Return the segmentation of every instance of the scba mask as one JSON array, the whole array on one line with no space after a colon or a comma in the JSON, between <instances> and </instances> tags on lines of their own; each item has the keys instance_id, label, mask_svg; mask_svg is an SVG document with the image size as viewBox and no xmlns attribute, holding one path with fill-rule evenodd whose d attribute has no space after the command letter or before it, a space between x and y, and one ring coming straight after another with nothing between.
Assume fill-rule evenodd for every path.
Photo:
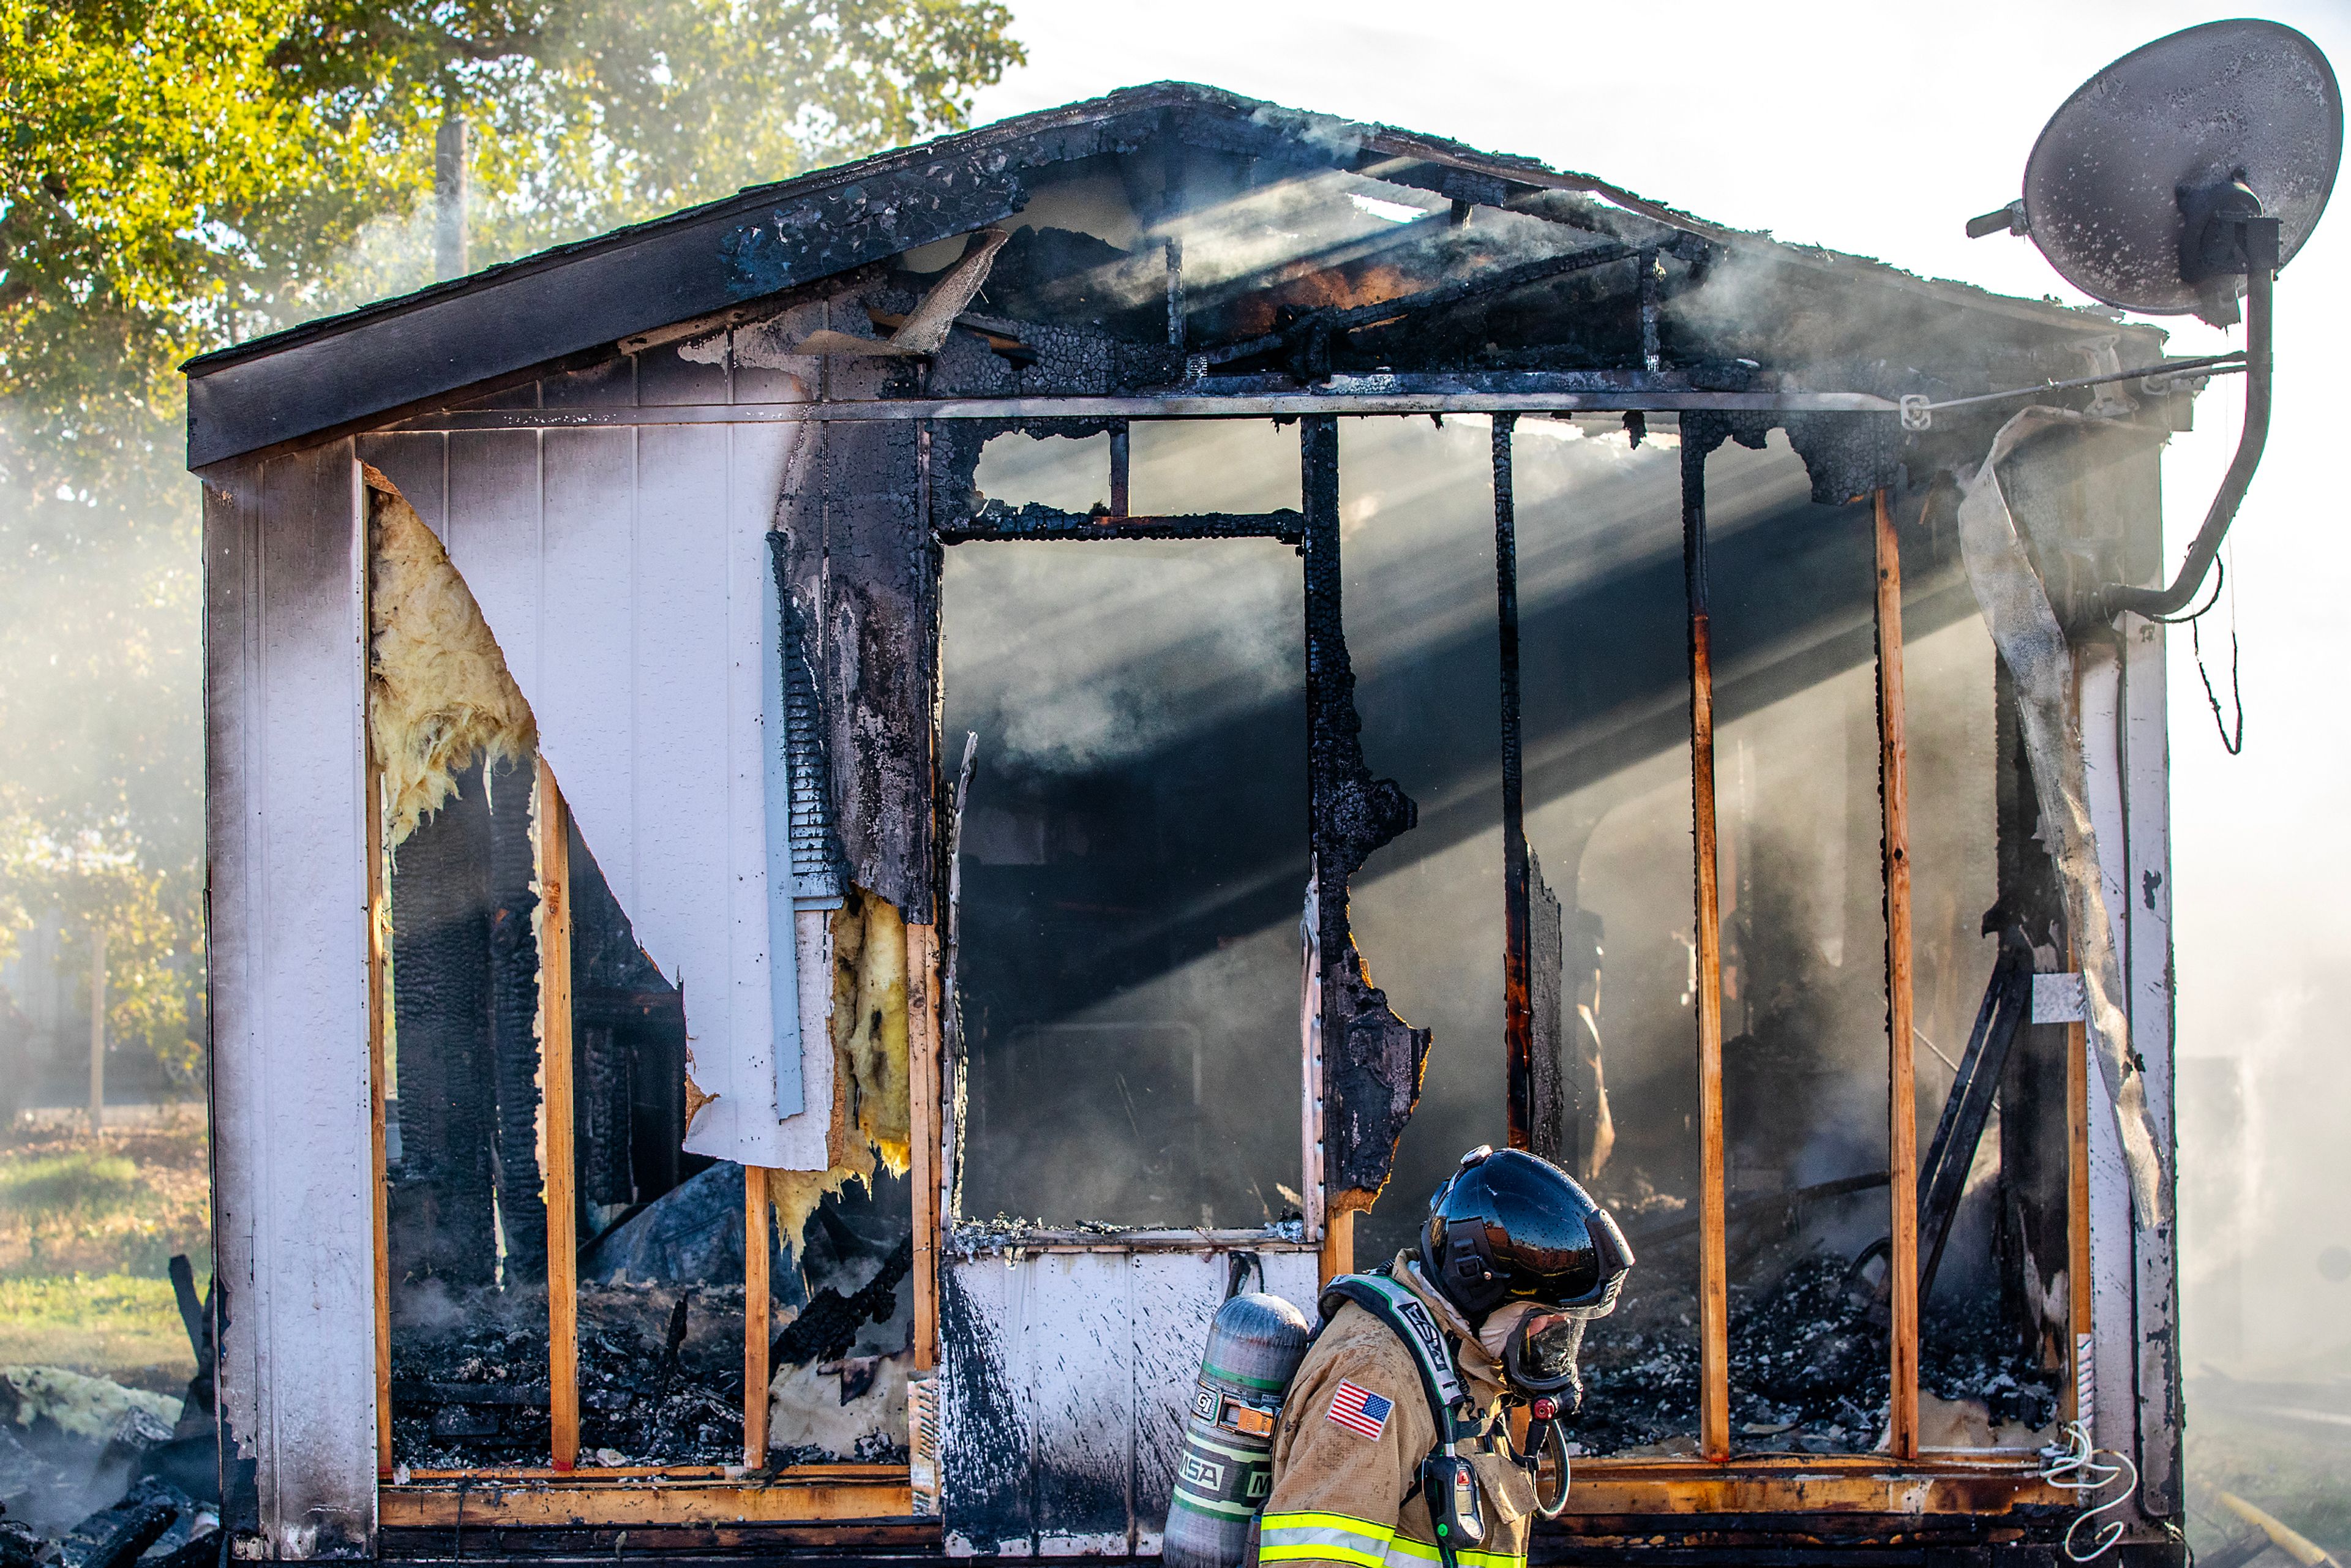
<instances>
[{"instance_id":1,"label":"scba mask","mask_svg":"<svg viewBox=\"0 0 2351 1568\"><path fill-rule=\"evenodd\" d=\"M1479 1332L1479 1344L1502 1365L1505 1380L1513 1393L1528 1398L1549 1397L1558 1401L1563 1415L1579 1409L1583 1392L1577 1363L1586 1323L1613 1308L1613 1299L1601 1307L1556 1308L1531 1302L1511 1302L1492 1313Z\"/></svg>"}]
</instances>

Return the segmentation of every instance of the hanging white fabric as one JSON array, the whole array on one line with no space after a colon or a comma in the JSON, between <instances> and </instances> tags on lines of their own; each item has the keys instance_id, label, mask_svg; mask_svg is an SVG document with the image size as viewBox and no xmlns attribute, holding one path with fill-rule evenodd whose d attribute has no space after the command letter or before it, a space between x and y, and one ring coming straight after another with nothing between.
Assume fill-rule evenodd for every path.
<instances>
[{"instance_id":1,"label":"hanging white fabric","mask_svg":"<svg viewBox=\"0 0 2351 1568\"><path fill-rule=\"evenodd\" d=\"M2113 1108L2137 1214L2144 1226L2168 1223L2170 1186L2146 1095L2145 1075L2131 1043L2122 1000L2125 991L2104 893L2089 803L2075 656L2027 553L1999 478L1999 465L2025 439L2058 425L2112 426L2109 421L2064 410L2035 405L2014 415L2001 428L1980 466L1960 476L1959 537L1970 581L1991 636L2013 678L2022 735L2031 760L2043 841L2058 874L2067 923L2076 945L2083 982L2085 1028Z\"/></svg>"}]
</instances>

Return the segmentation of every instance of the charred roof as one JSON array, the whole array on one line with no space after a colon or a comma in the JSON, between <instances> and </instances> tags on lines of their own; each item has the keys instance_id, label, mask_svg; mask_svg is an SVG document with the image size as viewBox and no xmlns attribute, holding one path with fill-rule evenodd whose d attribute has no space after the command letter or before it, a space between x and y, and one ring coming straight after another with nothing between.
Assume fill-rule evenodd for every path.
<instances>
[{"instance_id":1,"label":"charred roof","mask_svg":"<svg viewBox=\"0 0 2351 1568\"><path fill-rule=\"evenodd\" d=\"M996 346L1079 341L1094 369L1081 387L1030 353L1014 384L967 389L975 395L1115 390L1146 393L1212 370L1277 392L1347 373L1520 374L1592 371L1677 374L1685 386L1958 395L2082 372L2081 350L2123 331L2132 363L2154 359L2161 334L2090 313L1917 277L1875 261L1723 228L1596 179L1394 128L1301 112L1193 85L1161 82L784 180L190 361L190 465L371 424L529 372L626 351L630 338L780 303L818 281L868 272L876 314L907 308L925 277L956 258L924 254L989 225L1012 230L980 297Z\"/></svg>"}]
</instances>

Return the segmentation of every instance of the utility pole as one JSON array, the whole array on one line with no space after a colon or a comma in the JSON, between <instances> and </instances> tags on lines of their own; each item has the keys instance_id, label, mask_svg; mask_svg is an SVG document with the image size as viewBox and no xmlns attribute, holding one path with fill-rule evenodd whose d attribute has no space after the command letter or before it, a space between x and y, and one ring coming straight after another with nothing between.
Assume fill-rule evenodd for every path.
<instances>
[{"instance_id":1,"label":"utility pole","mask_svg":"<svg viewBox=\"0 0 2351 1568\"><path fill-rule=\"evenodd\" d=\"M436 131L434 161L434 261L436 280L445 280L465 276L469 271L466 214L468 193L468 128L461 110L444 100L444 111Z\"/></svg>"},{"instance_id":2,"label":"utility pole","mask_svg":"<svg viewBox=\"0 0 2351 1568\"><path fill-rule=\"evenodd\" d=\"M95 1139L102 1130L104 1101L104 1063L106 1035L105 1008L107 987L108 934L102 925L93 931L91 956L89 1114L91 1136Z\"/></svg>"}]
</instances>

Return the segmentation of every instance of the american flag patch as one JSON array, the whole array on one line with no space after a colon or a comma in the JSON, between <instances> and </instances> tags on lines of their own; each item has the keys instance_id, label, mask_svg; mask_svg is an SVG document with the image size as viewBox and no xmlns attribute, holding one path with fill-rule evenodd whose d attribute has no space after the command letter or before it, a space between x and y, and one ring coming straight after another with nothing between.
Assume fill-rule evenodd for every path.
<instances>
[{"instance_id":1,"label":"american flag patch","mask_svg":"<svg viewBox=\"0 0 2351 1568\"><path fill-rule=\"evenodd\" d=\"M1378 1439L1394 1407L1392 1399L1343 1380L1337 1386L1328 1409L1328 1419L1369 1439Z\"/></svg>"}]
</instances>

